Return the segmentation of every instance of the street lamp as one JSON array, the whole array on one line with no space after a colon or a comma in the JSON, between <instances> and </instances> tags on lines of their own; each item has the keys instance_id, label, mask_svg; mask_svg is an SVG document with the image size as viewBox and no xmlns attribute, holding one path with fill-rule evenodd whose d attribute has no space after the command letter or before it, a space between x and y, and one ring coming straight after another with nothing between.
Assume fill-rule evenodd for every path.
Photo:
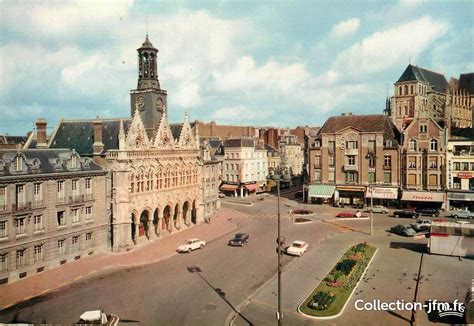
<instances>
[{"instance_id":1,"label":"street lamp","mask_svg":"<svg viewBox=\"0 0 474 326\"><path fill-rule=\"evenodd\" d=\"M373 186L369 184L368 186L370 191L371 196L370 203L370 234L372 237L373 233ZM369 167L370 165L370 161L373 160L375 161L377 158L374 153L374 152L369 151L366 155L365 158L369 163Z\"/></svg>"},{"instance_id":2,"label":"street lamp","mask_svg":"<svg viewBox=\"0 0 474 326\"><path fill-rule=\"evenodd\" d=\"M278 325L281 326L282 324L282 318L283 318L281 306L281 255L283 254L282 249L284 242L282 239L280 231L280 175L272 175L267 176L267 180L271 180L276 181L277 185L277 242L278 270L278 274L277 278L278 286L277 294L278 298L278 310L277 315Z\"/></svg>"}]
</instances>

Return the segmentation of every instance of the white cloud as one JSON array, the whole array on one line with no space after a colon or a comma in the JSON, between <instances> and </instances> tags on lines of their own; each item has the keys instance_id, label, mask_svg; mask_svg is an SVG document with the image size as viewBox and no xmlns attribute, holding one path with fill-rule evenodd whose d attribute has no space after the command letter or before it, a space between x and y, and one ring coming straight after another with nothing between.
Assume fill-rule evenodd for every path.
<instances>
[{"instance_id":1,"label":"white cloud","mask_svg":"<svg viewBox=\"0 0 474 326\"><path fill-rule=\"evenodd\" d=\"M330 37L334 37L339 38L353 34L359 29L360 24L360 20L357 18L352 18L347 20L340 22L334 26L333 27L329 34Z\"/></svg>"},{"instance_id":2,"label":"white cloud","mask_svg":"<svg viewBox=\"0 0 474 326\"><path fill-rule=\"evenodd\" d=\"M253 124L257 122L269 120L267 119L271 116L267 113L272 110L265 110L261 109L249 108L244 105L238 105L234 106L224 107L215 110L211 117L218 122L223 124L244 123Z\"/></svg>"},{"instance_id":3,"label":"white cloud","mask_svg":"<svg viewBox=\"0 0 474 326\"><path fill-rule=\"evenodd\" d=\"M427 49L434 41L447 32L449 28L448 24L442 21L437 21L427 16L421 18L381 32L377 32L373 34L340 53L336 58L331 68L354 77L360 77L361 74L369 74L378 72L388 68L408 62L409 59L416 61L418 55Z\"/></svg>"}]
</instances>

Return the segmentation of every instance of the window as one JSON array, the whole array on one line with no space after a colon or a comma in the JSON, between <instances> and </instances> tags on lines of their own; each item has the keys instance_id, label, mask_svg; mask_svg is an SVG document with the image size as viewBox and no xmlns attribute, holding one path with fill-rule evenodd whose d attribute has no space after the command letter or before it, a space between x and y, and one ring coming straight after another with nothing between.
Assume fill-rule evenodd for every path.
<instances>
[{"instance_id":1,"label":"window","mask_svg":"<svg viewBox=\"0 0 474 326\"><path fill-rule=\"evenodd\" d=\"M418 184L416 182L416 174L409 174L408 177L408 185L416 186L414 185Z\"/></svg>"},{"instance_id":2,"label":"window","mask_svg":"<svg viewBox=\"0 0 474 326\"><path fill-rule=\"evenodd\" d=\"M65 195L64 182L65 181L59 180L61 181L57 181L57 198L60 200L64 200Z\"/></svg>"},{"instance_id":3,"label":"window","mask_svg":"<svg viewBox=\"0 0 474 326\"><path fill-rule=\"evenodd\" d=\"M384 172L384 183L390 183L392 182L391 177L391 172Z\"/></svg>"},{"instance_id":4,"label":"window","mask_svg":"<svg viewBox=\"0 0 474 326\"><path fill-rule=\"evenodd\" d=\"M430 174L429 177L428 181L430 186L437 186L438 184L438 176L435 174Z\"/></svg>"},{"instance_id":5,"label":"window","mask_svg":"<svg viewBox=\"0 0 474 326\"><path fill-rule=\"evenodd\" d=\"M71 186L72 196L77 196L79 192L78 189L78 180L71 180Z\"/></svg>"},{"instance_id":6,"label":"window","mask_svg":"<svg viewBox=\"0 0 474 326\"><path fill-rule=\"evenodd\" d=\"M6 208L6 187L0 187L0 210L5 210Z\"/></svg>"},{"instance_id":7,"label":"window","mask_svg":"<svg viewBox=\"0 0 474 326\"><path fill-rule=\"evenodd\" d=\"M398 89L398 94L401 95L402 95L402 88L400 85Z\"/></svg>"},{"instance_id":8,"label":"window","mask_svg":"<svg viewBox=\"0 0 474 326\"><path fill-rule=\"evenodd\" d=\"M369 163L369 167L374 168L376 164L376 162L375 157L371 156L368 161Z\"/></svg>"},{"instance_id":9,"label":"window","mask_svg":"<svg viewBox=\"0 0 474 326\"><path fill-rule=\"evenodd\" d=\"M391 167L391 156L389 155L385 155L384 158L384 167Z\"/></svg>"},{"instance_id":10,"label":"window","mask_svg":"<svg viewBox=\"0 0 474 326\"><path fill-rule=\"evenodd\" d=\"M43 245L36 245L38 246L34 246L34 256L35 262L42 261L43 259Z\"/></svg>"},{"instance_id":11,"label":"window","mask_svg":"<svg viewBox=\"0 0 474 326\"><path fill-rule=\"evenodd\" d=\"M86 195L91 195L92 193L92 179L90 178L86 178L85 181L85 189Z\"/></svg>"},{"instance_id":12,"label":"window","mask_svg":"<svg viewBox=\"0 0 474 326\"><path fill-rule=\"evenodd\" d=\"M462 170L465 171L469 171L469 162L462 162Z\"/></svg>"},{"instance_id":13,"label":"window","mask_svg":"<svg viewBox=\"0 0 474 326\"><path fill-rule=\"evenodd\" d=\"M43 229L43 216L41 215L35 215L34 218L34 231L42 231Z\"/></svg>"},{"instance_id":14,"label":"window","mask_svg":"<svg viewBox=\"0 0 474 326\"><path fill-rule=\"evenodd\" d=\"M335 141L328 141L328 149L330 153L334 153L335 149Z\"/></svg>"},{"instance_id":15,"label":"window","mask_svg":"<svg viewBox=\"0 0 474 326\"><path fill-rule=\"evenodd\" d=\"M22 206L25 202L25 186L23 185L16 185L16 202L18 206Z\"/></svg>"},{"instance_id":16,"label":"window","mask_svg":"<svg viewBox=\"0 0 474 326\"><path fill-rule=\"evenodd\" d=\"M75 251L76 251L80 249L79 242L80 236L73 236L72 239L72 250Z\"/></svg>"},{"instance_id":17,"label":"window","mask_svg":"<svg viewBox=\"0 0 474 326\"><path fill-rule=\"evenodd\" d=\"M409 157L408 166L408 168L416 168L416 157Z\"/></svg>"},{"instance_id":18,"label":"window","mask_svg":"<svg viewBox=\"0 0 474 326\"><path fill-rule=\"evenodd\" d=\"M33 192L33 199L35 203L38 203L42 201L42 184L40 183L34 183Z\"/></svg>"},{"instance_id":19,"label":"window","mask_svg":"<svg viewBox=\"0 0 474 326\"><path fill-rule=\"evenodd\" d=\"M80 218L79 209L73 209L71 210L72 222L74 224L76 224L80 222Z\"/></svg>"},{"instance_id":20,"label":"window","mask_svg":"<svg viewBox=\"0 0 474 326\"><path fill-rule=\"evenodd\" d=\"M420 125L420 126L419 130L420 128L420 133L426 133L427 131L427 125Z\"/></svg>"},{"instance_id":21,"label":"window","mask_svg":"<svg viewBox=\"0 0 474 326\"><path fill-rule=\"evenodd\" d=\"M429 168L437 168L437 158L435 157L430 157L429 160Z\"/></svg>"},{"instance_id":22,"label":"window","mask_svg":"<svg viewBox=\"0 0 474 326\"><path fill-rule=\"evenodd\" d=\"M431 139L430 144L430 150L433 151L437 151L438 149L438 141L435 139Z\"/></svg>"},{"instance_id":23,"label":"window","mask_svg":"<svg viewBox=\"0 0 474 326\"><path fill-rule=\"evenodd\" d=\"M89 207L85 207L85 217L86 221L92 220L93 219L92 212L92 207L88 206Z\"/></svg>"},{"instance_id":24,"label":"window","mask_svg":"<svg viewBox=\"0 0 474 326\"><path fill-rule=\"evenodd\" d=\"M22 267L26 265L26 249L16 250L16 264L17 268Z\"/></svg>"},{"instance_id":25,"label":"window","mask_svg":"<svg viewBox=\"0 0 474 326\"><path fill-rule=\"evenodd\" d=\"M8 236L7 229L7 221L0 221L0 238L4 238Z\"/></svg>"},{"instance_id":26,"label":"window","mask_svg":"<svg viewBox=\"0 0 474 326\"><path fill-rule=\"evenodd\" d=\"M356 141L346 141L346 148L349 149L357 149L358 147L358 142Z\"/></svg>"},{"instance_id":27,"label":"window","mask_svg":"<svg viewBox=\"0 0 474 326\"><path fill-rule=\"evenodd\" d=\"M406 85L404 85L404 94L407 95L408 95L408 86Z\"/></svg>"},{"instance_id":28,"label":"window","mask_svg":"<svg viewBox=\"0 0 474 326\"><path fill-rule=\"evenodd\" d=\"M65 212L64 211L61 211L57 212L57 225L60 226L65 226L66 224Z\"/></svg>"},{"instance_id":29,"label":"window","mask_svg":"<svg viewBox=\"0 0 474 326\"><path fill-rule=\"evenodd\" d=\"M413 85L410 85L410 94L414 94L414 90Z\"/></svg>"},{"instance_id":30,"label":"window","mask_svg":"<svg viewBox=\"0 0 474 326\"><path fill-rule=\"evenodd\" d=\"M357 182L358 178L357 176L357 172L349 171L347 172L346 173L346 182Z\"/></svg>"},{"instance_id":31,"label":"window","mask_svg":"<svg viewBox=\"0 0 474 326\"><path fill-rule=\"evenodd\" d=\"M335 164L334 155L333 157L332 155L328 157L328 165L330 166L334 166Z\"/></svg>"},{"instance_id":32,"label":"window","mask_svg":"<svg viewBox=\"0 0 474 326\"><path fill-rule=\"evenodd\" d=\"M375 183L376 181L376 176L375 172L368 172L368 179L369 183Z\"/></svg>"},{"instance_id":33,"label":"window","mask_svg":"<svg viewBox=\"0 0 474 326\"><path fill-rule=\"evenodd\" d=\"M65 239L60 239L62 240L58 240L58 253L61 254L65 254L66 252L66 244Z\"/></svg>"},{"instance_id":34,"label":"window","mask_svg":"<svg viewBox=\"0 0 474 326\"><path fill-rule=\"evenodd\" d=\"M319 171L315 171L315 181L321 181L321 171L317 170Z\"/></svg>"},{"instance_id":35,"label":"window","mask_svg":"<svg viewBox=\"0 0 474 326\"><path fill-rule=\"evenodd\" d=\"M15 220L16 234L17 235L22 235L26 233L26 218L18 218Z\"/></svg>"},{"instance_id":36,"label":"window","mask_svg":"<svg viewBox=\"0 0 474 326\"><path fill-rule=\"evenodd\" d=\"M386 140L385 145L387 147L392 147L392 140Z\"/></svg>"},{"instance_id":37,"label":"window","mask_svg":"<svg viewBox=\"0 0 474 326\"><path fill-rule=\"evenodd\" d=\"M85 237L86 243L86 247L88 248L92 247L92 233L86 233Z\"/></svg>"},{"instance_id":38,"label":"window","mask_svg":"<svg viewBox=\"0 0 474 326\"><path fill-rule=\"evenodd\" d=\"M412 151L417 151L417 141L415 139L411 139L409 143L409 150Z\"/></svg>"},{"instance_id":39,"label":"window","mask_svg":"<svg viewBox=\"0 0 474 326\"><path fill-rule=\"evenodd\" d=\"M23 160L21 156L17 156L15 159L15 171L22 171L23 169Z\"/></svg>"},{"instance_id":40,"label":"window","mask_svg":"<svg viewBox=\"0 0 474 326\"><path fill-rule=\"evenodd\" d=\"M474 171L474 162L471 162L470 165L470 171Z\"/></svg>"},{"instance_id":41,"label":"window","mask_svg":"<svg viewBox=\"0 0 474 326\"><path fill-rule=\"evenodd\" d=\"M335 175L334 171L329 171L328 176L328 181L330 182L334 182L335 180Z\"/></svg>"},{"instance_id":42,"label":"window","mask_svg":"<svg viewBox=\"0 0 474 326\"><path fill-rule=\"evenodd\" d=\"M355 155L350 155L346 156L346 159L347 165L355 165Z\"/></svg>"},{"instance_id":43,"label":"window","mask_svg":"<svg viewBox=\"0 0 474 326\"><path fill-rule=\"evenodd\" d=\"M376 148L376 141L374 140L369 140L368 143L368 150L374 152Z\"/></svg>"},{"instance_id":44,"label":"window","mask_svg":"<svg viewBox=\"0 0 474 326\"><path fill-rule=\"evenodd\" d=\"M0 254L0 272L7 271L8 269L8 258L7 254Z\"/></svg>"},{"instance_id":45,"label":"window","mask_svg":"<svg viewBox=\"0 0 474 326\"><path fill-rule=\"evenodd\" d=\"M315 159L314 165L316 169L317 168L321 166L321 156L319 155L317 155L314 157Z\"/></svg>"},{"instance_id":46,"label":"window","mask_svg":"<svg viewBox=\"0 0 474 326\"><path fill-rule=\"evenodd\" d=\"M454 162L453 168L455 169L453 170L460 171L460 162Z\"/></svg>"}]
</instances>

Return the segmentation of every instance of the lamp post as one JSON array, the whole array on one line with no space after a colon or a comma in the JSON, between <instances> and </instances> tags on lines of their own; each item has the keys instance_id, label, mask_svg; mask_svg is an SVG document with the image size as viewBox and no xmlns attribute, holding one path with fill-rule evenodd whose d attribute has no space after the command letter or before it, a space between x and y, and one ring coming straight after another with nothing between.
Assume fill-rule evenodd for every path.
<instances>
[{"instance_id":1,"label":"lamp post","mask_svg":"<svg viewBox=\"0 0 474 326\"><path fill-rule=\"evenodd\" d=\"M370 234L372 237L373 233L373 186L369 184L369 188L371 196L370 201ZM365 159L367 159L369 162L369 167L370 165L370 160L372 160L372 158L375 162L377 158L373 152L370 151L366 154Z\"/></svg>"},{"instance_id":2,"label":"lamp post","mask_svg":"<svg viewBox=\"0 0 474 326\"><path fill-rule=\"evenodd\" d=\"M281 306L281 256L283 253L281 249L284 242L282 239L281 234L280 211L280 176L274 175L268 175L267 179L276 181L277 185L277 244L278 267L277 278L277 289L278 305L278 309L276 317L279 325L280 326L282 325L282 320L283 316Z\"/></svg>"}]
</instances>

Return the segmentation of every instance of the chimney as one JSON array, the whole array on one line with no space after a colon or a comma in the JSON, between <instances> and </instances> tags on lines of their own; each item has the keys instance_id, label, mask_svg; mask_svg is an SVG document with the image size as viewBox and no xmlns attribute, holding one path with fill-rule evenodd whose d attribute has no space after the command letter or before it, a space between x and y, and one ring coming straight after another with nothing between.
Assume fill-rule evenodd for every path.
<instances>
[{"instance_id":1,"label":"chimney","mask_svg":"<svg viewBox=\"0 0 474 326\"><path fill-rule=\"evenodd\" d=\"M96 119L96 120L93 121L94 133L93 154L96 155L100 155L104 149L104 145L102 141L103 125L103 121L99 119L98 115Z\"/></svg>"},{"instance_id":2,"label":"chimney","mask_svg":"<svg viewBox=\"0 0 474 326\"><path fill-rule=\"evenodd\" d=\"M47 122L45 119L41 118L36 121L36 129L37 135L36 133L37 143L37 148L46 148L48 147L47 142L47 136L46 132Z\"/></svg>"}]
</instances>

